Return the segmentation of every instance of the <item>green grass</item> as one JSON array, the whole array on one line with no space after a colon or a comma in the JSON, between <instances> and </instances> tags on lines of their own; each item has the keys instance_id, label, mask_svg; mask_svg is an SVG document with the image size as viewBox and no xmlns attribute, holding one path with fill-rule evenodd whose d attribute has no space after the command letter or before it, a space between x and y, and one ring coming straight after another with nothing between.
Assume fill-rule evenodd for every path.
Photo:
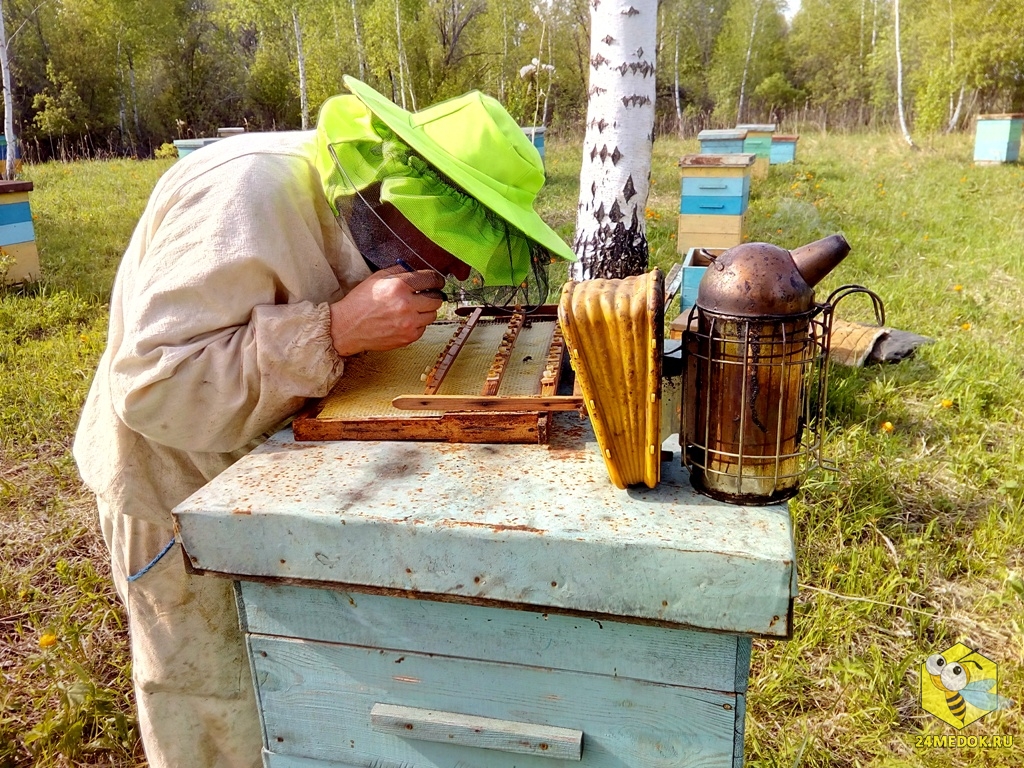
<instances>
[{"instance_id":1,"label":"green grass","mask_svg":"<svg viewBox=\"0 0 1024 768\"><path fill-rule=\"evenodd\" d=\"M1015 736L1015 750L916 747L918 736L956 732L918 707L919 666L926 656L962 641L999 663L1001 694L1024 702L1024 460L1024 165L972 167L970 135L927 140L914 152L890 134L838 137L807 134L798 143L796 165L773 166L768 179L753 184L748 237L791 248L835 232L843 232L854 250L818 290L819 300L842 283L860 283L882 295L891 325L935 340L898 365L831 369L826 446L839 471L815 473L792 502L800 583L791 641L756 640L746 722L749 766L1015 766L1024 734L1021 706L988 715L962 734ZM105 554L95 530L93 502L79 484L68 450L82 400L104 342L107 296L118 260L149 191L168 162L49 164L28 169L45 278L37 286L0 293L0 727L0 766L141 765L134 728L123 614L109 586ZM647 218L653 263L667 270L677 259L674 238L679 195L677 158L697 150L696 142L658 138ZM547 155L549 181L539 208L568 240L574 227L581 148L549 136ZM871 310L864 298L849 298L836 311L842 319L869 320ZM47 634L57 642L41 648Z\"/></svg>"}]
</instances>

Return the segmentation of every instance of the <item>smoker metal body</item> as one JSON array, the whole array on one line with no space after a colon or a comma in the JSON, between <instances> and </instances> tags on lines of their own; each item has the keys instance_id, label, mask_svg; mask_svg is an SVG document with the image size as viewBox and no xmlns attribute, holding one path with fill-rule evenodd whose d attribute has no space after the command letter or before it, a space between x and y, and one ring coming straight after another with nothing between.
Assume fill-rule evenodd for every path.
<instances>
[{"instance_id":1,"label":"smoker metal body","mask_svg":"<svg viewBox=\"0 0 1024 768\"><path fill-rule=\"evenodd\" d=\"M832 309L821 305L797 315L752 318L724 315L696 307L690 312L697 322L697 330L688 332L686 375L694 380L695 402L688 404L684 433L684 460L691 472L691 482L697 490L715 498L736 503L773 503L794 496L807 472L821 464L821 432Z\"/></svg>"},{"instance_id":2,"label":"smoker metal body","mask_svg":"<svg viewBox=\"0 0 1024 768\"><path fill-rule=\"evenodd\" d=\"M821 435L827 392L827 368L834 304L847 295L863 292L871 295L879 323L885 320L879 297L859 286L845 286L832 293L824 304L815 304L813 287L851 250L842 236L834 235L790 252L764 242L740 245L718 256L702 278L684 337L685 356L681 434L684 461L695 489L716 499L742 504L774 503L794 496L807 473L822 465Z\"/></svg>"}]
</instances>

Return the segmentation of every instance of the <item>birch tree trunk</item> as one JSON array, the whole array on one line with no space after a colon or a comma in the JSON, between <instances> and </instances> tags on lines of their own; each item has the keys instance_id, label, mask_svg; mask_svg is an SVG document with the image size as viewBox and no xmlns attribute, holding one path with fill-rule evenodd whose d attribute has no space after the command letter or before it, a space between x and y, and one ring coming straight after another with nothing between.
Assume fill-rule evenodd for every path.
<instances>
[{"instance_id":1,"label":"birch tree trunk","mask_svg":"<svg viewBox=\"0 0 1024 768\"><path fill-rule=\"evenodd\" d=\"M297 8L292 7L292 16L296 43L298 66L301 113L301 129L306 131L309 127L309 109L304 52L300 25Z\"/></svg>"},{"instance_id":2,"label":"birch tree trunk","mask_svg":"<svg viewBox=\"0 0 1024 768\"><path fill-rule=\"evenodd\" d=\"M915 148L915 145L911 137L906 123L903 99L903 77L900 32L900 5L899 0L894 0L895 47L897 70L897 91L898 113L901 130L904 138L911 148Z\"/></svg>"},{"instance_id":3,"label":"birch tree trunk","mask_svg":"<svg viewBox=\"0 0 1024 768\"><path fill-rule=\"evenodd\" d=\"M673 91L674 105L677 122L677 133L681 138L683 135L683 125L682 110L679 95L680 86L679 77L679 30L677 29L675 35L674 62Z\"/></svg>"},{"instance_id":4,"label":"birch tree trunk","mask_svg":"<svg viewBox=\"0 0 1024 768\"><path fill-rule=\"evenodd\" d=\"M736 123L742 123L745 104L745 91L749 68L750 61L756 33L758 16L763 0L757 0L754 5L754 10L751 25L751 31L745 58L740 87Z\"/></svg>"},{"instance_id":5,"label":"birch tree trunk","mask_svg":"<svg viewBox=\"0 0 1024 768\"><path fill-rule=\"evenodd\" d=\"M571 266L571 278L578 280L599 277L615 278L644 273L648 266L645 213L649 190L654 118L657 5L653 0L591 0L591 50L587 116L574 249L580 260Z\"/></svg>"},{"instance_id":6,"label":"birch tree trunk","mask_svg":"<svg viewBox=\"0 0 1024 768\"><path fill-rule=\"evenodd\" d=\"M360 80L365 82L366 78L366 70L365 55L362 38L361 28L356 6L356 0L351 0L351 5L353 17L355 40L357 48L357 52Z\"/></svg>"},{"instance_id":7,"label":"birch tree trunk","mask_svg":"<svg viewBox=\"0 0 1024 768\"><path fill-rule=\"evenodd\" d=\"M16 154L16 138L14 134L13 100L7 35L4 20L3 0L0 0L0 70L2 70L2 81L4 112L4 133L6 141L6 151L4 179L11 180L15 178Z\"/></svg>"}]
</instances>

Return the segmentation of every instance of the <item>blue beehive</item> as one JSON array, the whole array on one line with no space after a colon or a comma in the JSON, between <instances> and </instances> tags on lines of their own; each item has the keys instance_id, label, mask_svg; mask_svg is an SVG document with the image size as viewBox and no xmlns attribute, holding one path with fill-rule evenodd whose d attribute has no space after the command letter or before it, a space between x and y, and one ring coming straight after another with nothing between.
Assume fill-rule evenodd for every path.
<instances>
[{"instance_id":1,"label":"blue beehive","mask_svg":"<svg viewBox=\"0 0 1024 768\"><path fill-rule=\"evenodd\" d=\"M534 146L538 151L543 162L545 159L545 134L546 128L542 126L524 126L522 129L525 135L530 138Z\"/></svg>"},{"instance_id":2,"label":"blue beehive","mask_svg":"<svg viewBox=\"0 0 1024 768\"><path fill-rule=\"evenodd\" d=\"M6 173L7 142L4 135L0 133L0 174ZM20 145L15 141L15 173L20 173L22 164L21 159Z\"/></svg>"},{"instance_id":3,"label":"blue beehive","mask_svg":"<svg viewBox=\"0 0 1024 768\"><path fill-rule=\"evenodd\" d=\"M1024 113L978 115L977 119L974 156L974 164L996 164L1018 161L1022 135L1022 127L1024 127Z\"/></svg>"},{"instance_id":4,"label":"blue beehive","mask_svg":"<svg viewBox=\"0 0 1024 768\"><path fill-rule=\"evenodd\" d=\"M796 144L799 137L796 135L773 135L770 150L770 165L793 163L795 161Z\"/></svg>"},{"instance_id":5,"label":"blue beehive","mask_svg":"<svg viewBox=\"0 0 1024 768\"><path fill-rule=\"evenodd\" d=\"M713 258L718 256L725 252L725 248L706 248L694 247L689 249L682 263L682 275L680 293L680 310L684 313L696 303L698 286Z\"/></svg>"},{"instance_id":6,"label":"blue beehive","mask_svg":"<svg viewBox=\"0 0 1024 768\"><path fill-rule=\"evenodd\" d=\"M700 143L700 154L717 154L740 153L744 152L744 141L748 132L744 130L732 129L710 130L700 131L697 138Z\"/></svg>"},{"instance_id":7,"label":"blue beehive","mask_svg":"<svg viewBox=\"0 0 1024 768\"><path fill-rule=\"evenodd\" d=\"M210 137L208 138L184 139L174 140L173 143L177 149L179 159L184 157L194 151L214 142L218 141L220 137Z\"/></svg>"}]
</instances>

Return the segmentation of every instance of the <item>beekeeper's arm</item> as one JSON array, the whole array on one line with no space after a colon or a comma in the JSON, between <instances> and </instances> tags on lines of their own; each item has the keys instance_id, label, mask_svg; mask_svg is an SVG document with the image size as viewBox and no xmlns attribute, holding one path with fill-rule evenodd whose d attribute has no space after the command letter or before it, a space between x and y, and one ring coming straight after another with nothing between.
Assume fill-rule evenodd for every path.
<instances>
[{"instance_id":1,"label":"beekeeper's arm","mask_svg":"<svg viewBox=\"0 0 1024 768\"><path fill-rule=\"evenodd\" d=\"M124 297L124 335L112 359L111 382L115 408L128 427L159 443L186 451L225 452L236 450L293 414L307 398L324 396L343 372L342 355L376 347L409 312L420 312L407 281L377 274L357 286L333 307L341 349L332 337L332 306L328 299L336 299L341 285L324 254L325 201L309 197L322 193L314 171L296 173L296 158L264 158L260 163L246 158L233 162L231 173L209 173L164 196L161 210L149 218L149 230L135 233L147 242L129 252L143 255L132 267L133 295ZM362 328L372 329L372 339L352 333ZM390 301L389 313L371 311ZM342 258L361 259L353 250Z\"/></svg>"}]
</instances>

